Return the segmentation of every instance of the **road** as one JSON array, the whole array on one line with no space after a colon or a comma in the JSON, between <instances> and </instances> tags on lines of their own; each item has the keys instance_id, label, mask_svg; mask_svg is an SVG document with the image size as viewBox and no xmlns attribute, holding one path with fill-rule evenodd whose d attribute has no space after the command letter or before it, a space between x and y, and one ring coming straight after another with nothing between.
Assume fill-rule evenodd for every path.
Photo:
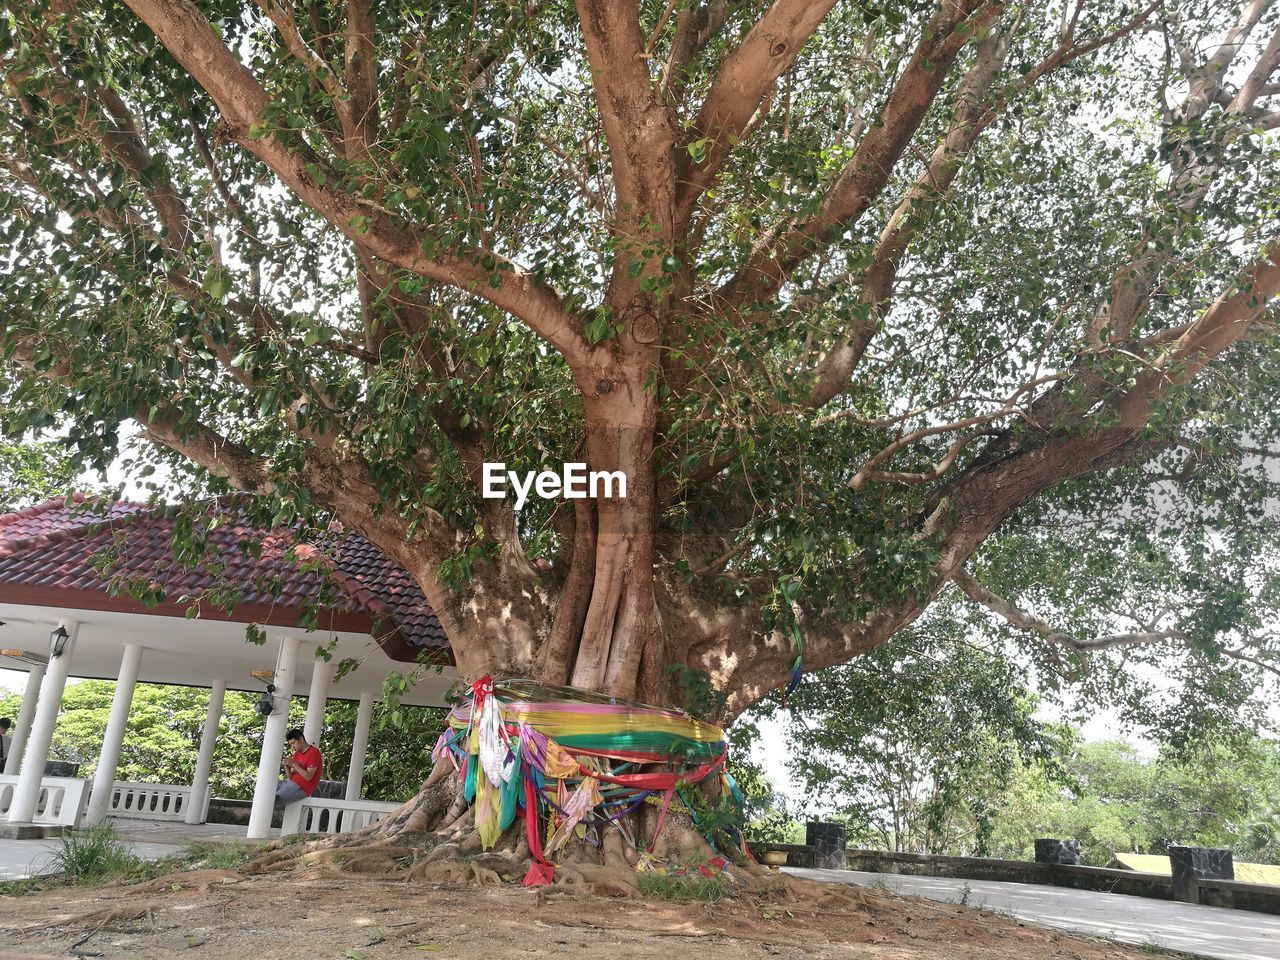
<instances>
[{"instance_id":1,"label":"road","mask_svg":"<svg viewBox=\"0 0 1280 960\"><path fill-rule=\"evenodd\" d=\"M1009 914L1037 924L1147 947L1158 947L1221 960L1280 960L1280 916L1137 897L1016 883L795 868L783 868L789 873L811 879L851 884L883 885L892 891L947 902L957 902Z\"/></svg>"}]
</instances>

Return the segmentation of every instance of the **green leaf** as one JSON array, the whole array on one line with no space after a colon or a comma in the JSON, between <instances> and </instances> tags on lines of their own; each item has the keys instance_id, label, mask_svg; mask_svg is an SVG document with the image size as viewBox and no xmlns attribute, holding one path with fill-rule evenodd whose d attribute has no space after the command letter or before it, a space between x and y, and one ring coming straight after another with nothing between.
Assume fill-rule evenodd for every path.
<instances>
[{"instance_id":1,"label":"green leaf","mask_svg":"<svg viewBox=\"0 0 1280 960\"><path fill-rule=\"evenodd\" d=\"M201 286L203 291L215 300L222 301L227 297L231 289L231 278L226 269L218 265L212 265L205 273Z\"/></svg>"}]
</instances>

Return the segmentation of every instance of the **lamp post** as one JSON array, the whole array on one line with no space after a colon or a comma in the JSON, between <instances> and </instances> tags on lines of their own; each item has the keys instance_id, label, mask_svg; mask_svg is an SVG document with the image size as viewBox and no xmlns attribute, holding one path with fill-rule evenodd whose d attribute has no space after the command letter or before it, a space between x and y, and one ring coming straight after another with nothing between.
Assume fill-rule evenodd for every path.
<instances>
[{"instance_id":1,"label":"lamp post","mask_svg":"<svg viewBox=\"0 0 1280 960\"><path fill-rule=\"evenodd\" d=\"M60 625L50 634L49 655L51 660L63 656L71 636L64 625Z\"/></svg>"}]
</instances>

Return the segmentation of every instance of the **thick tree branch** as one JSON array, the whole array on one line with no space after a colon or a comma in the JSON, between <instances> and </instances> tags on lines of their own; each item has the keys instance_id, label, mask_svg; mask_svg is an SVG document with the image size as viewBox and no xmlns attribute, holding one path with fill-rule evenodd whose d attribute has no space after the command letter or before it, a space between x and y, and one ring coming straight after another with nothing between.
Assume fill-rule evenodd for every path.
<instances>
[{"instance_id":1,"label":"thick tree branch","mask_svg":"<svg viewBox=\"0 0 1280 960\"><path fill-rule=\"evenodd\" d=\"M1150 366L1136 376L1134 384L1115 405L1121 422L1132 429L1145 424L1150 417L1155 401L1176 387L1188 382L1215 357L1247 335L1250 329L1270 308L1270 301L1280 293L1280 238L1269 241L1260 257L1242 273L1233 290L1225 293L1173 343L1165 348Z\"/></svg>"},{"instance_id":2,"label":"thick tree branch","mask_svg":"<svg viewBox=\"0 0 1280 960\"><path fill-rule=\"evenodd\" d=\"M727 0L711 0L695 7L685 6L677 13L674 35L667 59L662 70L662 88L670 92L677 101L681 98L685 84L685 75L692 62L724 25L727 17Z\"/></svg>"},{"instance_id":3,"label":"thick tree branch","mask_svg":"<svg viewBox=\"0 0 1280 960\"><path fill-rule=\"evenodd\" d=\"M235 488L249 493L261 495L273 493L276 487L270 477L270 463L206 425L184 420L179 410L163 407L153 410L145 406L138 406L133 417L142 427L148 439L172 450L218 477L224 478Z\"/></svg>"},{"instance_id":4,"label":"thick tree branch","mask_svg":"<svg viewBox=\"0 0 1280 960\"><path fill-rule=\"evenodd\" d=\"M288 52L305 65L320 86L331 99L338 114L340 123L345 130L350 126L350 116L342 84L332 68L319 53L313 50L303 37L296 20L290 0L256 0L257 4L275 26Z\"/></svg>"},{"instance_id":5,"label":"thick tree branch","mask_svg":"<svg viewBox=\"0 0 1280 960\"><path fill-rule=\"evenodd\" d=\"M922 37L880 113L880 123L868 131L855 152L825 196L817 214L779 227L763 236L738 272L718 290L716 299L723 309L738 310L753 302L770 300L797 266L858 219L882 191L945 82L951 66L965 44L999 13L999 5L978 0L947 0L924 27Z\"/></svg>"},{"instance_id":6,"label":"thick tree branch","mask_svg":"<svg viewBox=\"0 0 1280 960\"><path fill-rule=\"evenodd\" d=\"M1231 112L1244 112L1252 108L1258 99L1278 91L1268 86L1268 82L1280 68L1280 27L1277 27L1265 49L1228 107Z\"/></svg>"},{"instance_id":7,"label":"thick tree branch","mask_svg":"<svg viewBox=\"0 0 1280 960\"><path fill-rule=\"evenodd\" d=\"M835 0L775 0L739 45L723 62L685 142L707 141L700 162L694 163L687 150L681 153L677 166L676 229L689 222L699 199L711 184L767 94L772 91L777 80L792 64L818 26L835 4Z\"/></svg>"},{"instance_id":8,"label":"thick tree branch","mask_svg":"<svg viewBox=\"0 0 1280 960\"><path fill-rule=\"evenodd\" d=\"M249 131L262 120L268 104L268 95L248 69L231 53L196 6L188 0L128 0L130 7L183 66L213 98L236 141L269 166L296 195L362 249L388 263L481 297L515 316L559 350L573 366L584 366L592 349L581 332L581 322L564 308L556 294L508 259L482 250L428 257L423 252L423 236L371 202L320 185L306 166L315 159L287 144L270 132L254 137ZM480 260L491 255L500 268L495 272L484 269Z\"/></svg>"},{"instance_id":9,"label":"thick tree branch","mask_svg":"<svg viewBox=\"0 0 1280 960\"><path fill-rule=\"evenodd\" d=\"M872 261L862 278L859 299L866 309L848 338L826 353L817 365L808 405L818 409L844 390L870 342L891 299L897 273L909 245L933 203L946 194L959 171L962 161L997 114L983 103L1008 54L1010 36L996 27L980 42L974 63L957 90L954 120L928 162L923 176L914 184L885 225L872 252Z\"/></svg>"},{"instance_id":10,"label":"thick tree branch","mask_svg":"<svg viewBox=\"0 0 1280 960\"><path fill-rule=\"evenodd\" d=\"M615 203L623 244L642 246L651 239L671 241L674 180L672 151L676 138L674 116L654 90L650 80L637 6L632 0L609 2L602 0L579 0L577 5L602 124L610 152L615 191ZM629 261L639 253L633 249L624 259Z\"/></svg>"},{"instance_id":11,"label":"thick tree branch","mask_svg":"<svg viewBox=\"0 0 1280 960\"><path fill-rule=\"evenodd\" d=\"M1219 46L1198 72L1191 78L1188 97L1184 108L1185 120L1199 117L1215 99L1225 80L1228 71L1247 41L1249 36L1262 17L1273 4L1275 0L1249 0L1243 8L1236 22L1228 32Z\"/></svg>"},{"instance_id":12,"label":"thick tree branch","mask_svg":"<svg viewBox=\"0 0 1280 960\"><path fill-rule=\"evenodd\" d=\"M347 7L347 19L344 64L345 87L349 98L347 105L348 125L344 132L346 153L349 159L366 159L378 137L378 63L374 37L375 26L371 0L349 0Z\"/></svg>"},{"instance_id":13,"label":"thick tree branch","mask_svg":"<svg viewBox=\"0 0 1280 960\"><path fill-rule=\"evenodd\" d=\"M1226 74L1241 52L1250 33L1274 0L1250 0L1211 57L1188 75L1188 95L1179 109L1166 119L1165 146L1172 151L1172 173L1164 190L1166 216L1146 229L1134 245L1132 255L1113 273L1109 296L1098 304L1088 328L1089 342L1095 347L1101 347L1107 339L1126 341L1157 288L1161 272L1171 262L1176 245L1172 241L1185 233L1221 168L1226 153L1221 149L1225 141L1239 134L1240 125L1213 130L1216 149L1207 149L1184 132L1199 123L1213 104L1222 102L1227 114L1241 117L1252 107L1252 99L1222 97ZM1254 65L1255 73L1268 58L1276 56L1271 44Z\"/></svg>"},{"instance_id":14,"label":"thick tree branch","mask_svg":"<svg viewBox=\"0 0 1280 960\"><path fill-rule=\"evenodd\" d=\"M51 102L64 107L74 107L76 111L75 126L80 137L98 145L105 154L142 186L163 231L163 243L171 251L182 251L190 241L189 216L186 205L161 165L151 153L131 112L121 96L109 87L79 84L66 75L60 64L54 62L44 76L47 81L42 93ZM25 100L19 89L16 77L9 75L6 80L12 94L20 100Z\"/></svg>"},{"instance_id":15,"label":"thick tree branch","mask_svg":"<svg viewBox=\"0 0 1280 960\"><path fill-rule=\"evenodd\" d=\"M1115 43L1139 29L1164 1L1155 0L1120 26L1091 41L1076 44L1074 27L1064 32L1062 43L1047 57L1007 87L994 102L988 102L988 94L1007 57L1012 32L995 27L979 43L975 61L956 92L953 123L927 163L925 171L893 213L873 248L872 263L861 277L859 300L865 305L865 315L855 325L849 336L824 355L814 369L814 385L807 403L816 410L847 389L853 373L869 345L890 302L900 265L915 235L931 210L948 192L981 134L1002 114L1014 97L1069 63Z\"/></svg>"}]
</instances>

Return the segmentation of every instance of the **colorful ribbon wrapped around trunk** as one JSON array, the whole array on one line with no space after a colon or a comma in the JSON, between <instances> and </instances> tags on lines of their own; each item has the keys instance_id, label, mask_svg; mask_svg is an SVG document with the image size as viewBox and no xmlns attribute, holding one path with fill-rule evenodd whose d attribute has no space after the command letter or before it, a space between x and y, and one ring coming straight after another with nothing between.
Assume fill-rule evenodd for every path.
<instances>
[{"instance_id":1,"label":"colorful ribbon wrapped around trunk","mask_svg":"<svg viewBox=\"0 0 1280 960\"><path fill-rule=\"evenodd\" d=\"M529 848L535 862L525 879L526 886L550 883L555 871L547 857L565 845L580 823L602 823L627 815L653 794L664 794L657 838L674 794L685 785L698 783L717 773L722 778L726 794L740 804L740 793L722 769L728 749L723 728L696 720L681 711L610 699L590 692L517 680L495 684L487 675L476 682L450 714L447 727L432 753L435 758L449 756L463 781L466 798L475 802L475 822L487 850L514 821L519 807L523 807ZM553 836L543 852L541 819L544 813L552 818ZM623 770L640 764L666 767L628 773Z\"/></svg>"}]
</instances>

